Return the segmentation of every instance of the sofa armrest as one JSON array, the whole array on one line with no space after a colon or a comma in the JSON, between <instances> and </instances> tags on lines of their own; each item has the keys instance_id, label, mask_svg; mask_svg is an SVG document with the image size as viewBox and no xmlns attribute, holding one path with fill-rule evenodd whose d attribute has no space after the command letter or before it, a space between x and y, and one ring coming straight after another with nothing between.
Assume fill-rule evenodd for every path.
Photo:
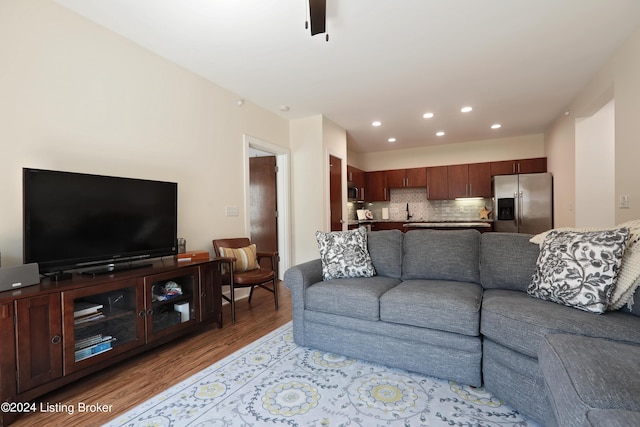
<instances>
[{"instance_id":1,"label":"sofa armrest","mask_svg":"<svg viewBox=\"0 0 640 427\"><path fill-rule=\"evenodd\" d=\"M291 290L293 294L300 293L304 294L304 290L315 283L322 281L322 267L320 258L291 267L284 273L284 281L286 286Z\"/></svg>"},{"instance_id":2,"label":"sofa armrest","mask_svg":"<svg viewBox=\"0 0 640 427\"><path fill-rule=\"evenodd\" d=\"M304 316L305 302L304 300L306 289L314 284L322 281L322 266L320 258L294 266L288 269L284 275L284 284L291 290L292 304L293 330L294 339L295 343L302 346L305 345L304 332Z\"/></svg>"}]
</instances>

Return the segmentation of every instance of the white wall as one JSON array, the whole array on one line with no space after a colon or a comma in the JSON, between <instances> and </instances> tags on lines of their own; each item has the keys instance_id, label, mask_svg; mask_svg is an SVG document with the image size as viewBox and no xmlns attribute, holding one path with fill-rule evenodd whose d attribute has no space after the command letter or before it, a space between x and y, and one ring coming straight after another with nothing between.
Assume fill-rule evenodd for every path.
<instances>
[{"instance_id":1,"label":"white wall","mask_svg":"<svg viewBox=\"0 0 640 427\"><path fill-rule=\"evenodd\" d=\"M548 154L548 168L554 175L555 201L575 200L576 187L572 177L575 173L575 153L578 149L575 144L575 118L591 116L611 100L615 98L615 189L612 196L614 200L618 200L620 195L627 194L630 198L630 209L615 208L615 224L630 220L640 218L640 169L637 162L640 157L640 145L637 140L640 133L640 121L637 116L640 111L640 29L638 29L599 71L568 108L570 116L560 116L545 135L545 149ZM575 226L575 215L564 206L559 207L556 202L555 226Z\"/></svg>"},{"instance_id":2,"label":"white wall","mask_svg":"<svg viewBox=\"0 0 640 427\"><path fill-rule=\"evenodd\" d=\"M49 1L41 0L0 2L0 115L2 122L0 129L0 248L3 266L22 263L22 198L21 167L32 167L171 181L179 182L178 235L187 239L187 248L211 250L211 239L245 234L245 219L243 166L243 135L247 134L284 147L289 145L289 122L247 101L241 109L235 105L238 96L208 81ZM240 207L239 217L225 217L225 204Z\"/></svg>"},{"instance_id":3,"label":"white wall","mask_svg":"<svg viewBox=\"0 0 640 427\"><path fill-rule=\"evenodd\" d=\"M592 116L576 119L575 141L576 147L575 158L576 188L576 208L576 227L606 227L615 225L615 123L615 102L612 100Z\"/></svg>"}]
</instances>

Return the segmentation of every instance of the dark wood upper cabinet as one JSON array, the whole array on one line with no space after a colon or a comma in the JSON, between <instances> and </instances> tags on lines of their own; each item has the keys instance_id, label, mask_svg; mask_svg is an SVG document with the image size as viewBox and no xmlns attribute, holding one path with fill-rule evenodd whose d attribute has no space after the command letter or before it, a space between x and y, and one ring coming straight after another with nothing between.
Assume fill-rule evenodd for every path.
<instances>
[{"instance_id":1,"label":"dark wood upper cabinet","mask_svg":"<svg viewBox=\"0 0 640 427\"><path fill-rule=\"evenodd\" d=\"M469 177L469 197L484 197L488 198L492 196L491 175L491 162L486 162L484 163L479 163L469 164L469 169L468 173Z\"/></svg>"},{"instance_id":2,"label":"dark wood upper cabinet","mask_svg":"<svg viewBox=\"0 0 640 427\"><path fill-rule=\"evenodd\" d=\"M491 176L502 175L533 173L542 173L547 172L547 160L545 156L540 158L534 158L514 160L491 162Z\"/></svg>"},{"instance_id":3,"label":"dark wood upper cabinet","mask_svg":"<svg viewBox=\"0 0 640 427\"><path fill-rule=\"evenodd\" d=\"M351 182L357 187L361 189L365 187L366 183L366 177L365 179L366 173L359 169L349 165L347 165L347 181Z\"/></svg>"},{"instance_id":4,"label":"dark wood upper cabinet","mask_svg":"<svg viewBox=\"0 0 640 427\"><path fill-rule=\"evenodd\" d=\"M372 172L366 172L366 185L367 193L365 197L367 201L388 201L387 176L386 171L376 171Z\"/></svg>"},{"instance_id":5,"label":"dark wood upper cabinet","mask_svg":"<svg viewBox=\"0 0 640 427\"><path fill-rule=\"evenodd\" d=\"M448 187L447 166L439 166L435 167L427 167L427 199L434 200L444 200L448 199Z\"/></svg>"},{"instance_id":6,"label":"dark wood upper cabinet","mask_svg":"<svg viewBox=\"0 0 640 427\"><path fill-rule=\"evenodd\" d=\"M392 170L387 170L387 188L405 188L426 187L427 183L427 179L426 168L416 168Z\"/></svg>"},{"instance_id":7,"label":"dark wood upper cabinet","mask_svg":"<svg viewBox=\"0 0 640 427\"><path fill-rule=\"evenodd\" d=\"M406 183L407 183L406 187L427 187L427 176L425 166L420 168L414 168L406 169Z\"/></svg>"},{"instance_id":8,"label":"dark wood upper cabinet","mask_svg":"<svg viewBox=\"0 0 640 427\"><path fill-rule=\"evenodd\" d=\"M448 199L468 197L469 191L468 192L469 182L469 169L467 164L463 164L461 165L455 165L447 166L448 195Z\"/></svg>"}]
</instances>

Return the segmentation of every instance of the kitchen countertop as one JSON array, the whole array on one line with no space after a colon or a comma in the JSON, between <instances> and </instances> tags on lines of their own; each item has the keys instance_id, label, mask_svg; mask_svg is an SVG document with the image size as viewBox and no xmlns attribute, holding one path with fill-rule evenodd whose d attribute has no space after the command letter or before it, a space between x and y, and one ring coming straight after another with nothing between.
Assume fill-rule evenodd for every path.
<instances>
[{"instance_id":1,"label":"kitchen countertop","mask_svg":"<svg viewBox=\"0 0 640 427\"><path fill-rule=\"evenodd\" d=\"M494 220L440 220L442 221L434 220L433 221L427 220L403 221L389 219L381 220L374 219L372 220L349 220L347 224L351 225L377 223L402 223L402 227L413 228L435 228L458 227L475 227L490 228Z\"/></svg>"},{"instance_id":2,"label":"kitchen countertop","mask_svg":"<svg viewBox=\"0 0 640 427\"><path fill-rule=\"evenodd\" d=\"M449 227L464 228L490 228L492 223L484 221L469 222L447 221L445 222L415 222L403 223L403 227L414 228L445 228Z\"/></svg>"}]
</instances>

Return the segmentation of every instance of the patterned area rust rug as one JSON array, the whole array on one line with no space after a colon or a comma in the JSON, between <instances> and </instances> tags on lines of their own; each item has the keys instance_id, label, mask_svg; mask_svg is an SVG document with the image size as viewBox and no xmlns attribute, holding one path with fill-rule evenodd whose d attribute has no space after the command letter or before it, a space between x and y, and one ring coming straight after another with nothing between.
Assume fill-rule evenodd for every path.
<instances>
[{"instance_id":1,"label":"patterned area rust rug","mask_svg":"<svg viewBox=\"0 0 640 427\"><path fill-rule=\"evenodd\" d=\"M290 322L255 342L109 422L105 426L157 427L170 426L216 427L247 426L387 426L485 426L489 427L520 426L537 426L481 388L473 388L456 383L298 346L294 343Z\"/></svg>"}]
</instances>

